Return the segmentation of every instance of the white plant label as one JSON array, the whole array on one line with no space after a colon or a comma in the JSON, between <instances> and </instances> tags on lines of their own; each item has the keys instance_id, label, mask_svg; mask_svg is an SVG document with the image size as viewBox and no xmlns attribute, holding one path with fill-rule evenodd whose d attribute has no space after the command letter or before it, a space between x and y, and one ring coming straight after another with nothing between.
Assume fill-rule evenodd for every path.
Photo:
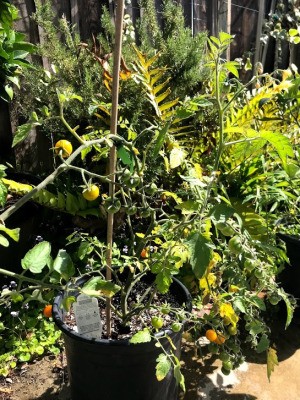
<instances>
[{"instance_id":1,"label":"white plant label","mask_svg":"<svg viewBox=\"0 0 300 400\"><path fill-rule=\"evenodd\" d=\"M77 301L73 305L77 327L78 333L81 335L91 339L96 339L101 338L102 330L102 326L99 309L98 302L96 298L92 298L86 295L82 294L78 296Z\"/></svg>"}]
</instances>

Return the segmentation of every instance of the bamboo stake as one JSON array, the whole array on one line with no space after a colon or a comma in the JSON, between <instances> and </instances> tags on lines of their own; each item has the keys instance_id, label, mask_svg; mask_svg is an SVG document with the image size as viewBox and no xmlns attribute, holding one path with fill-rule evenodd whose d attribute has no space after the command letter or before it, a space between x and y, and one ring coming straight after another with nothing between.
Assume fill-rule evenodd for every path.
<instances>
[{"instance_id":1,"label":"bamboo stake","mask_svg":"<svg viewBox=\"0 0 300 400\"><path fill-rule=\"evenodd\" d=\"M228 34L231 34L231 30L232 16L232 7L231 9L232 4L231 0L228 0L227 3L227 17L226 26L226 30ZM227 49L226 56L227 61L230 61L230 46L231 48L230 44Z\"/></svg>"},{"instance_id":2,"label":"bamboo stake","mask_svg":"<svg viewBox=\"0 0 300 400\"><path fill-rule=\"evenodd\" d=\"M255 55L254 56L254 68L256 68L258 62L260 61L261 57L261 43L260 39L261 37L263 24L265 12L265 0L261 0L259 3L259 10L257 26L256 35Z\"/></svg>"},{"instance_id":3,"label":"bamboo stake","mask_svg":"<svg viewBox=\"0 0 300 400\"><path fill-rule=\"evenodd\" d=\"M118 111L119 83L119 78L121 58L122 44L123 21L124 11L124 0L117 0L115 27L115 37L114 54L113 75L112 100L111 122L110 129L111 134L115 135L117 133ZM108 213L107 228L107 249L106 260L107 264L106 273L106 279L111 281L112 256L113 234L114 214ZM115 192L115 182L116 160L116 148L114 144L110 149L109 160L109 175L112 181L109 185L109 196L113 197ZM107 335L111 336L111 300L107 298L106 307L106 313Z\"/></svg>"}]
</instances>

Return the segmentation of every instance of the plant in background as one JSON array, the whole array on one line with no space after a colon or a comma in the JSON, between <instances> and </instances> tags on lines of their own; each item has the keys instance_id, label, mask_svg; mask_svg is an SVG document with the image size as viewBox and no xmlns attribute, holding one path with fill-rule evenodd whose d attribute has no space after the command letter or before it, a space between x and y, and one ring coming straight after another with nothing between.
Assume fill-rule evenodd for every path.
<instances>
[{"instance_id":1,"label":"plant in background","mask_svg":"<svg viewBox=\"0 0 300 400\"><path fill-rule=\"evenodd\" d=\"M1 0L0 3L0 98L5 101L11 101L13 97L13 86L20 87L20 76L23 70L31 65L27 59L26 61L27 56L34 51L34 45L24 41L25 35L15 31L13 27L14 21L18 19L18 11L16 7L11 4L9 0Z\"/></svg>"},{"instance_id":2,"label":"plant in background","mask_svg":"<svg viewBox=\"0 0 300 400\"><path fill-rule=\"evenodd\" d=\"M43 29L44 41L38 47L39 54L47 60L49 68L45 69L39 65L35 65L35 69L26 75L23 87L17 103L17 112L26 119L30 118L32 110L44 109L48 114L58 115L59 106L56 91L58 85L61 92L69 90L84 99L82 103L72 103L72 107L65 103L65 116L69 123L75 126L80 119L80 134L85 134L85 128L91 125L95 127L95 117L91 99L95 100L96 104L102 103L109 108L112 70L112 51L115 34L115 28L112 23L108 10L104 7L101 19L102 32L97 38L93 38L87 43L82 43L75 27L70 25L65 18L60 18L56 24L50 2L41 3L36 0L36 12L33 16L34 20ZM129 79L131 71L131 64L137 59L133 44L150 59L156 52L160 54L156 59L156 67L163 68L171 62L175 65L164 72L165 79L169 79L169 85L173 99L179 96L184 99L187 84L197 90L197 86L203 81L205 74L202 62L206 38L206 34L199 34L194 39L189 29L184 28L182 7L166 2L165 20L169 21L172 16L181 23L177 26L170 23L161 34L163 38L160 46L156 47L157 43L149 45L149 33L145 29L134 35L135 30L128 16L124 19L125 32L123 36L123 54L122 58L120 104L122 110L123 124L127 124L129 129L141 129L141 124L145 125L144 118L144 112L148 105L146 98L142 92L137 91L133 80ZM64 138L65 128L59 119L47 119L41 128L44 134L59 133ZM150 15L145 13L142 24L149 25ZM180 52L178 52L178 45L180 41ZM21 99L26 96L26 103ZM158 31L162 29L157 26Z\"/></svg>"}]
</instances>

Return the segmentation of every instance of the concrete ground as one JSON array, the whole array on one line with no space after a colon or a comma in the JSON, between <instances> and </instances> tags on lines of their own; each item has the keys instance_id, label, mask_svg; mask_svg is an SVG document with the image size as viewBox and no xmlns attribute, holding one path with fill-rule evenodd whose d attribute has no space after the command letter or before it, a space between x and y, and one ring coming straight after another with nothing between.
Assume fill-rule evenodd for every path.
<instances>
[{"instance_id":1,"label":"concrete ground","mask_svg":"<svg viewBox=\"0 0 300 400\"><path fill-rule=\"evenodd\" d=\"M283 400L300 400L300 313L294 319L290 327L286 331L284 328L284 322L281 320L274 321L275 334L274 341L276 343L279 366L275 367L269 383L267 376L267 367L265 363L265 356L248 359L239 369L226 376L221 373L221 366L218 360L213 361L211 364L206 360L205 364L193 357L193 349L187 347L183 352L182 357L185 362L184 372L186 377L187 389L187 393L179 399L190 400Z\"/></svg>"}]
</instances>

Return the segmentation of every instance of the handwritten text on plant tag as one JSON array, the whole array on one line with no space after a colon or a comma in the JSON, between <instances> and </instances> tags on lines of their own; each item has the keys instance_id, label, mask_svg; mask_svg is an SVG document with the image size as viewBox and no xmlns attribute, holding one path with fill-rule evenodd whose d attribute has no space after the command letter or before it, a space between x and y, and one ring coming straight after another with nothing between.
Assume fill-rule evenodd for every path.
<instances>
[{"instance_id":1,"label":"handwritten text on plant tag","mask_svg":"<svg viewBox=\"0 0 300 400\"><path fill-rule=\"evenodd\" d=\"M93 339L101 338L102 330L102 324L101 322L99 308L97 299L96 299L82 294L78 296L77 301L73 305L78 332L79 334L84 336L88 338L95 338Z\"/></svg>"}]
</instances>

